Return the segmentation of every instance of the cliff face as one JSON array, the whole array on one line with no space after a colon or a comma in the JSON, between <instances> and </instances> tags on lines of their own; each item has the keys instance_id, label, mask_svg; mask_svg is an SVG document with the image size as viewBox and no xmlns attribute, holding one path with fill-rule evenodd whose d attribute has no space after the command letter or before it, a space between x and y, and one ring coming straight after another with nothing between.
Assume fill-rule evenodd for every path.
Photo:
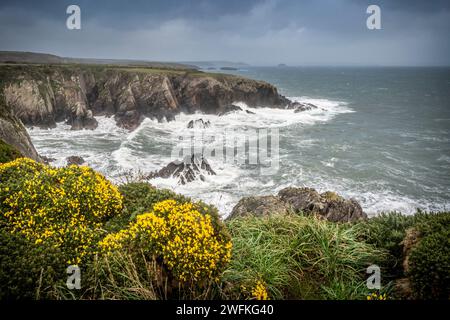
<instances>
[{"instance_id":1,"label":"cliff face","mask_svg":"<svg viewBox=\"0 0 450 320\"><path fill-rule=\"evenodd\" d=\"M135 129L145 117L170 120L179 112L192 113L198 111L214 114L218 114L235 101L242 101L251 106L263 106L283 108L292 104L289 100L279 94L274 86L267 83L224 74L211 74L193 71L164 69L107 67L103 66L62 66L18 65L0 67L0 77L6 105L25 125L47 127L53 127L59 121L66 121L74 130L83 128L94 129L97 124L94 116L99 115L114 116L118 125L131 130Z\"/></svg>"},{"instance_id":2,"label":"cliff face","mask_svg":"<svg viewBox=\"0 0 450 320\"><path fill-rule=\"evenodd\" d=\"M33 159L37 161L41 161L41 159L36 151L26 130L22 123L16 116L12 114L9 108L7 108L1 96L0 97L0 139L10 145L15 147L22 155Z\"/></svg>"}]
</instances>

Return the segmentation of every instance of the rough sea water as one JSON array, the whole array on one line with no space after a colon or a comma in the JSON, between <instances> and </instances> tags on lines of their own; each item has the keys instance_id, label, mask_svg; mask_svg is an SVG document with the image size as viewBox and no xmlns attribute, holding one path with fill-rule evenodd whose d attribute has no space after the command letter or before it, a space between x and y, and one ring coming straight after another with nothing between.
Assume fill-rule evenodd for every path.
<instances>
[{"instance_id":1,"label":"rough sea water","mask_svg":"<svg viewBox=\"0 0 450 320\"><path fill-rule=\"evenodd\" d=\"M295 114L293 110L242 107L255 113L239 112L220 117L211 115L179 115L174 122L160 123L147 118L138 129L131 133L116 126L112 118L98 118L99 126L96 130L71 131L69 126L62 124L52 130L30 129L30 134L39 154L58 159L53 165L65 165L65 158L72 155L82 156L90 166L112 179L120 182L124 173L130 171L146 173L159 169L170 162L173 147L179 144L179 134L188 133L187 125L189 121L201 118L210 121L211 127L203 130L209 134L220 134L226 129L251 128L277 128L280 134L279 143L280 167L274 175L261 175L259 169L251 166L209 161L217 176L207 176L205 181L196 181L180 186L177 179L152 179L151 183L216 205L225 217L242 196L274 194L286 186L307 186L323 191L330 190L359 201L369 215L395 210L411 215L418 208L426 210L450 210L450 68L304 68L300 67L258 68L254 67L232 73L269 82L276 86L282 94L294 100L316 104L320 108Z\"/></svg>"}]
</instances>

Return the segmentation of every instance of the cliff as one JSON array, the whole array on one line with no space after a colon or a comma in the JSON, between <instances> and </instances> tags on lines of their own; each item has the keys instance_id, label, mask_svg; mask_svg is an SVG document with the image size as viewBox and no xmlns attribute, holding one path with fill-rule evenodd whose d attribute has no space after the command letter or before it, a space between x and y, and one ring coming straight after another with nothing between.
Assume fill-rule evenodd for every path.
<instances>
[{"instance_id":1,"label":"cliff","mask_svg":"<svg viewBox=\"0 0 450 320\"><path fill-rule=\"evenodd\" d=\"M179 112L192 113L198 111L211 114L218 114L226 110L234 101L242 101L253 107L262 106L281 108L295 105L278 93L275 87L265 82L252 80L230 75L205 73L193 70L166 69L89 65L1 65L0 70L0 84L3 91L6 105L25 125L49 128L54 127L57 121L66 121L75 130L84 128L93 129L98 125L94 116L101 115L114 116L118 126L132 130L136 128L145 117L170 120Z\"/></svg>"},{"instance_id":2,"label":"cliff","mask_svg":"<svg viewBox=\"0 0 450 320\"><path fill-rule=\"evenodd\" d=\"M26 130L21 121L13 114L12 114L10 109L6 107L2 95L0 95L0 140L4 141L9 145L13 146L24 156L28 157L37 161L41 161L41 159L36 151Z\"/></svg>"}]
</instances>

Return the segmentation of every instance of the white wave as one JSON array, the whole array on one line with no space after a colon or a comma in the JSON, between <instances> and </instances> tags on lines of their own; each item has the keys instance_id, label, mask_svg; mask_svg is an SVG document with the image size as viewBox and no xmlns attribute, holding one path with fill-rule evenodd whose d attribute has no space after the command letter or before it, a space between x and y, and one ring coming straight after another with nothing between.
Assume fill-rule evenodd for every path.
<instances>
[{"instance_id":1,"label":"white wave","mask_svg":"<svg viewBox=\"0 0 450 320\"><path fill-rule=\"evenodd\" d=\"M203 114L178 114L172 122L160 122L146 118L135 131L131 132L117 127L113 118L103 117L96 117L99 124L97 130L88 130L72 131L68 125L59 122L55 129L49 130L35 128L29 130L32 140L40 154L57 159L52 165L61 166L65 165L67 156L76 155L83 157L90 166L116 181L123 172L131 170L147 173L160 169L172 161L171 150L185 146L188 142L179 140L180 135L190 136L193 132L209 136L219 136L227 133L227 142L239 138L242 132L232 129L241 129L278 128L281 134L291 138L298 133L291 128L312 125L329 121L340 114L354 112L345 102L305 97L291 97L290 100L317 105L317 109L296 113L292 110L267 108L251 108L241 102L236 102L243 110L222 116ZM205 176L205 181L197 181L182 186L176 178L163 179L159 178L150 180L152 184L210 203L218 207L224 217L228 214L242 196L272 194L289 185L314 187L321 192L329 190L335 191L346 197L353 197L360 202L364 210L373 216L376 212L397 210L411 215L418 208L430 210L449 209L450 205L444 203L437 206L427 205L434 202L424 199L414 199L386 189L360 185L349 177L336 179L322 178L315 172L302 173L308 168L300 162L292 164L292 172L281 171L278 177L261 177L254 169L245 166L208 159L217 176ZM321 143L318 139L299 139L291 146L295 149L288 152L296 152L302 149L307 150ZM209 128L191 130L187 128L189 121L200 118L211 123ZM331 157L319 160L325 168L334 168L338 158ZM217 139L208 143L210 147L220 145L221 141ZM437 161L449 162L447 155L441 155ZM353 148L347 144L338 146L344 151ZM282 159L286 159L287 154L279 154ZM403 176L400 171L397 176Z\"/></svg>"}]
</instances>

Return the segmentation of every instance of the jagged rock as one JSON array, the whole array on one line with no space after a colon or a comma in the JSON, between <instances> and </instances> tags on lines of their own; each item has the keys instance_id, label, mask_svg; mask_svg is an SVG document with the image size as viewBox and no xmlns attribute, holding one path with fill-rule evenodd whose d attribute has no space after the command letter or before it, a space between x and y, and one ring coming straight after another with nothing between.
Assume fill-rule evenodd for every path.
<instances>
[{"instance_id":1,"label":"jagged rock","mask_svg":"<svg viewBox=\"0 0 450 320\"><path fill-rule=\"evenodd\" d=\"M291 205L294 211L306 213L317 214L325 218L330 221L343 222L354 221L368 218L357 201L353 199L347 200L333 192L326 192L319 194L315 189L309 188L299 188L289 187L279 191L278 195L282 201Z\"/></svg>"},{"instance_id":2,"label":"jagged rock","mask_svg":"<svg viewBox=\"0 0 450 320\"><path fill-rule=\"evenodd\" d=\"M49 157L45 156L41 156L42 159L45 164L48 164L55 161L57 160L54 158Z\"/></svg>"},{"instance_id":3,"label":"jagged rock","mask_svg":"<svg viewBox=\"0 0 450 320\"><path fill-rule=\"evenodd\" d=\"M315 105L310 103L303 103L295 101L296 102L290 102L287 107L287 109L294 109L294 113L297 113L314 109L315 109L319 108Z\"/></svg>"},{"instance_id":4,"label":"jagged rock","mask_svg":"<svg viewBox=\"0 0 450 320\"><path fill-rule=\"evenodd\" d=\"M248 110L245 110L247 114L254 114L256 113Z\"/></svg>"},{"instance_id":5,"label":"jagged rock","mask_svg":"<svg viewBox=\"0 0 450 320\"><path fill-rule=\"evenodd\" d=\"M218 116L222 116L239 111L240 111L244 110L240 107L232 104L230 105L228 105L222 108L222 112L221 110L218 114Z\"/></svg>"},{"instance_id":6,"label":"jagged rock","mask_svg":"<svg viewBox=\"0 0 450 320\"><path fill-rule=\"evenodd\" d=\"M67 163L68 167L70 165L81 165L86 162L85 161L82 157L78 156L71 156L66 158Z\"/></svg>"},{"instance_id":7,"label":"jagged rock","mask_svg":"<svg viewBox=\"0 0 450 320\"><path fill-rule=\"evenodd\" d=\"M192 154L194 155L187 156L181 161L174 161L170 163L165 167L157 171L150 174L146 179L151 179L159 177L162 178L166 178L175 177L179 178L179 183L183 185L198 179L205 181L205 175L216 175L216 174L206 159L201 155L196 155Z\"/></svg>"},{"instance_id":8,"label":"jagged rock","mask_svg":"<svg viewBox=\"0 0 450 320\"><path fill-rule=\"evenodd\" d=\"M309 188L298 188L290 187L281 190L277 196L259 196L242 198L233 209L230 215L230 218L252 214L257 215L284 214L291 212L313 214L328 220L336 222L348 222L368 218L359 205L354 199L347 200L332 192L326 192L319 194L315 189Z\"/></svg>"},{"instance_id":9,"label":"jagged rock","mask_svg":"<svg viewBox=\"0 0 450 320\"><path fill-rule=\"evenodd\" d=\"M302 103L301 105L296 108L295 107L294 113L297 113L310 110L317 109L318 107L313 104L307 103Z\"/></svg>"},{"instance_id":10,"label":"jagged rock","mask_svg":"<svg viewBox=\"0 0 450 320\"><path fill-rule=\"evenodd\" d=\"M229 217L229 219L251 215L258 216L266 216L274 214L288 214L292 208L278 197L269 195L270 196L245 197L240 200L233 209Z\"/></svg>"},{"instance_id":11,"label":"jagged rock","mask_svg":"<svg viewBox=\"0 0 450 320\"><path fill-rule=\"evenodd\" d=\"M200 118L201 119L193 120L189 121L187 128L192 129L196 128L198 129L202 129L209 128L211 124L209 120L205 121L204 120Z\"/></svg>"}]
</instances>

